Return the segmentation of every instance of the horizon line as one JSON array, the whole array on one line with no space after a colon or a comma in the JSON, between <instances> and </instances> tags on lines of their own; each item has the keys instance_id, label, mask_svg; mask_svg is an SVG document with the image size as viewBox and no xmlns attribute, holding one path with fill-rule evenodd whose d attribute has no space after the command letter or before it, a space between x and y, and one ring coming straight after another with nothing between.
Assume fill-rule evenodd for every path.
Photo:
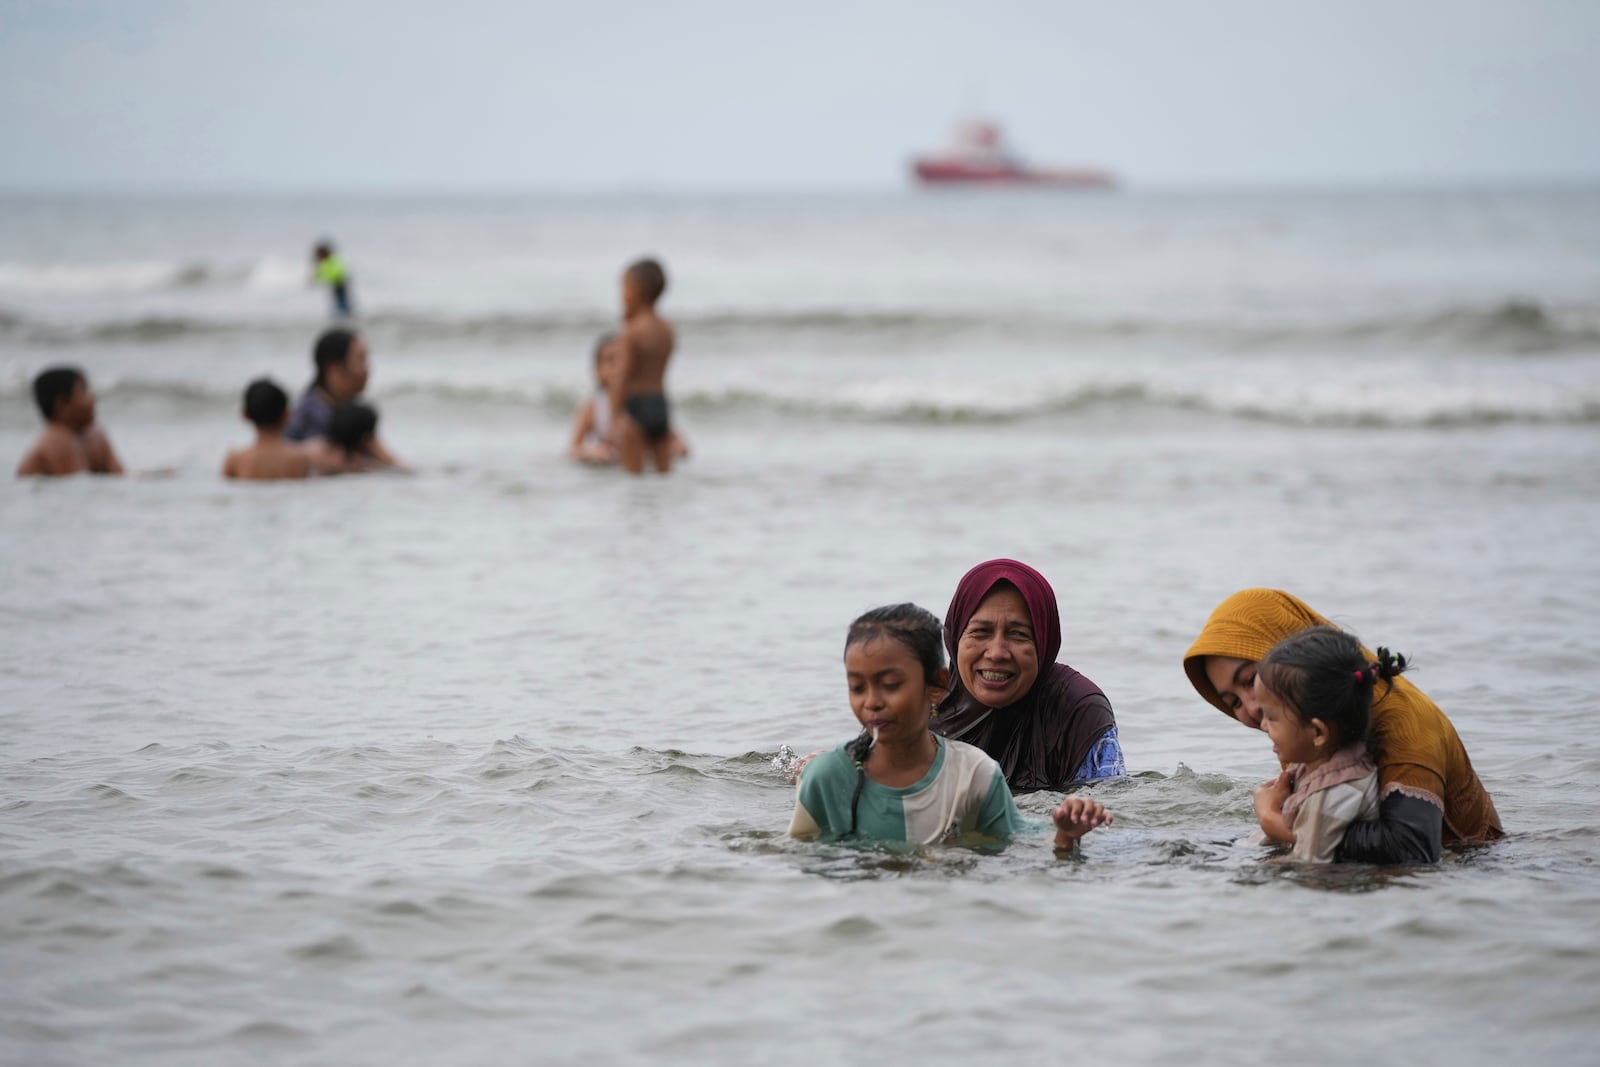
<instances>
[{"instance_id":1,"label":"horizon line","mask_svg":"<svg viewBox=\"0 0 1600 1067\"><path fill-rule=\"evenodd\" d=\"M1600 187L1600 173L1587 175L1521 174L1470 176L1421 175L1329 178L1204 178L1145 181L1121 181L1111 189L1078 189L972 186L925 187L909 182L816 183L803 185L749 183L742 185L565 185L441 183L311 185L292 183L254 185L230 183L195 184L157 183L100 184L71 182L50 184L0 183L0 197L17 199L126 197L173 198L233 197L334 198L365 197L392 198L499 198L606 199L638 198L911 195L944 198L1008 196L1081 199L1144 193L1189 193L1472 192L1572 190Z\"/></svg>"}]
</instances>

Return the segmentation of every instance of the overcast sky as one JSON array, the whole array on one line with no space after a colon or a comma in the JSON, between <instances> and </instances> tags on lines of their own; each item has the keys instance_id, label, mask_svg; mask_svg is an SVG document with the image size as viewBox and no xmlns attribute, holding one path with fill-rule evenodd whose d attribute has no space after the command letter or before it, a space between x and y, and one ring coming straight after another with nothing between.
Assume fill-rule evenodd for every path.
<instances>
[{"instance_id":1,"label":"overcast sky","mask_svg":"<svg viewBox=\"0 0 1600 1067\"><path fill-rule=\"evenodd\" d=\"M1003 119L1021 152L1037 163L1098 163L1144 185L1411 183L1600 179L1600 0L1173 0L1161 2L929 2L706 0L409 3L404 0L105 0L0 0L0 188L575 190L646 189L888 188L903 182L907 156L942 143L951 120L977 109Z\"/></svg>"}]
</instances>

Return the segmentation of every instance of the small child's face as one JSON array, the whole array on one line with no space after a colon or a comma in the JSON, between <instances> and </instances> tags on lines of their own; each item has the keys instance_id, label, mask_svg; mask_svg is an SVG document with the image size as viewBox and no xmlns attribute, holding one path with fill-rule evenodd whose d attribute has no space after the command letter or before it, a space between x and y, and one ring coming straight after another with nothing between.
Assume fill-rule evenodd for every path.
<instances>
[{"instance_id":1,"label":"small child's face","mask_svg":"<svg viewBox=\"0 0 1600 1067\"><path fill-rule=\"evenodd\" d=\"M1305 722L1286 708L1280 698L1265 687L1258 675L1253 685L1254 696L1262 714L1262 728L1273 742L1273 751L1283 763L1308 763L1327 755L1326 730L1319 730L1315 722Z\"/></svg>"},{"instance_id":2,"label":"small child's face","mask_svg":"<svg viewBox=\"0 0 1600 1067\"><path fill-rule=\"evenodd\" d=\"M617 342L612 340L603 346L597 356L595 369L597 384L609 388L613 383L613 378L618 361Z\"/></svg>"},{"instance_id":3,"label":"small child's face","mask_svg":"<svg viewBox=\"0 0 1600 1067\"><path fill-rule=\"evenodd\" d=\"M923 666L907 646L893 638L880 637L850 645L844 654L847 683L852 710L863 729L878 730L882 741L912 741L928 731L934 705L945 691L925 678Z\"/></svg>"}]
</instances>

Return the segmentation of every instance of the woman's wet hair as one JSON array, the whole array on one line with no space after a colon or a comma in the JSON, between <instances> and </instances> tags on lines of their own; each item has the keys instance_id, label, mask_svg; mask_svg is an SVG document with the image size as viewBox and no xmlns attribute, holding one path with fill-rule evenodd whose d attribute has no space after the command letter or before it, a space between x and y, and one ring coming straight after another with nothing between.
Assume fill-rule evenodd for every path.
<instances>
[{"instance_id":1,"label":"woman's wet hair","mask_svg":"<svg viewBox=\"0 0 1600 1067\"><path fill-rule=\"evenodd\" d=\"M80 369L69 366L58 366L46 369L37 375L32 384L35 401L44 418L48 421L54 420L57 405L71 397L79 382L87 380Z\"/></svg>"},{"instance_id":2,"label":"woman's wet hair","mask_svg":"<svg viewBox=\"0 0 1600 1067\"><path fill-rule=\"evenodd\" d=\"M315 343L313 355L316 372L315 380L318 385L326 385L326 372L331 366L343 365L347 362L354 341L357 335L351 330L339 328L325 331Z\"/></svg>"},{"instance_id":3,"label":"woman's wet hair","mask_svg":"<svg viewBox=\"0 0 1600 1067\"><path fill-rule=\"evenodd\" d=\"M359 452L377 430L378 414L374 407L358 402L348 402L335 407L332 412L327 433L329 442L341 448L348 454Z\"/></svg>"},{"instance_id":4,"label":"woman's wet hair","mask_svg":"<svg viewBox=\"0 0 1600 1067\"><path fill-rule=\"evenodd\" d=\"M1404 656L1392 654L1388 648L1377 648L1376 661L1369 662L1356 637L1331 626L1315 626L1280 640L1257 665L1257 677L1261 685L1279 698L1289 712L1305 723L1319 718L1335 732L1340 746L1361 740L1367 735L1377 681L1383 680L1392 689L1392 679L1405 671L1408 665Z\"/></svg>"},{"instance_id":5,"label":"woman's wet hair","mask_svg":"<svg viewBox=\"0 0 1600 1067\"><path fill-rule=\"evenodd\" d=\"M855 645L882 639L893 639L906 647L923 667L923 686L938 684L938 675L945 667L942 625L933 614L913 603L902 603L873 609L858 617L852 624L846 637L845 652ZM846 748L846 753L855 764L858 774L856 786L852 796L850 835L856 834L859 801L866 781L864 764L873 743L872 733L864 729Z\"/></svg>"},{"instance_id":6,"label":"woman's wet hair","mask_svg":"<svg viewBox=\"0 0 1600 1067\"><path fill-rule=\"evenodd\" d=\"M284 390L271 380L263 378L251 382L244 393L243 408L246 418L259 428L272 429L281 423L288 409L288 397Z\"/></svg>"}]
</instances>

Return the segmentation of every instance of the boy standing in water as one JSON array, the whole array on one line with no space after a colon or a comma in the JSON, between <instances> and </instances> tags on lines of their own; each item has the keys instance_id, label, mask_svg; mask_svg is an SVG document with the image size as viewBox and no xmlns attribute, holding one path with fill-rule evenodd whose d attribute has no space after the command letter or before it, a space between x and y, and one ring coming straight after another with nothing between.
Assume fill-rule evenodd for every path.
<instances>
[{"instance_id":1,"label":"boy standing in water","mask_svg":"<svg viewBox=\"0 0 1600 1067\"><path fill-rule=\"evenodd\" d=\"M311 458L305 450L285 440L284 434L289 414L287 393L269 379L259 379L249 384L244 395L243 416L257 428L257 440L253 446L227 453L222 472L226 478L249 480L304 479L311 473Z\"/></svg>"},{"instance_id":2,"label":"boy standing in water","mask_svg":"<svg viewBox=\"0 0 1600 1067\"><path fill-rule=\"evenodd\" d=\"M663 267L654 259L642 259L629 266L622 277L624 324L616 343L618 362L610 387L614 439L620 447L622 465L631 474L642 473L647 450L659 474L671 471L672 435L667 401L664 392L664 375L676 341L672 326L656 313L655 306L667 286Z\"/></svg>"},{"instance_id":3,"label":"boy standing in water","mask_svg":"<svg viewBox=\"0 0 1600 1067\"><path fill-rule=\"evenodd\" d=\"M35 400L47 423L38 440L20 462L16 472L18 477L70 475L83 472L121 474L123 469L106 436L95 423L95 397L84 374L75 367L54 367L41 372L33 382Z\"/></svg>"}]
</instances>

